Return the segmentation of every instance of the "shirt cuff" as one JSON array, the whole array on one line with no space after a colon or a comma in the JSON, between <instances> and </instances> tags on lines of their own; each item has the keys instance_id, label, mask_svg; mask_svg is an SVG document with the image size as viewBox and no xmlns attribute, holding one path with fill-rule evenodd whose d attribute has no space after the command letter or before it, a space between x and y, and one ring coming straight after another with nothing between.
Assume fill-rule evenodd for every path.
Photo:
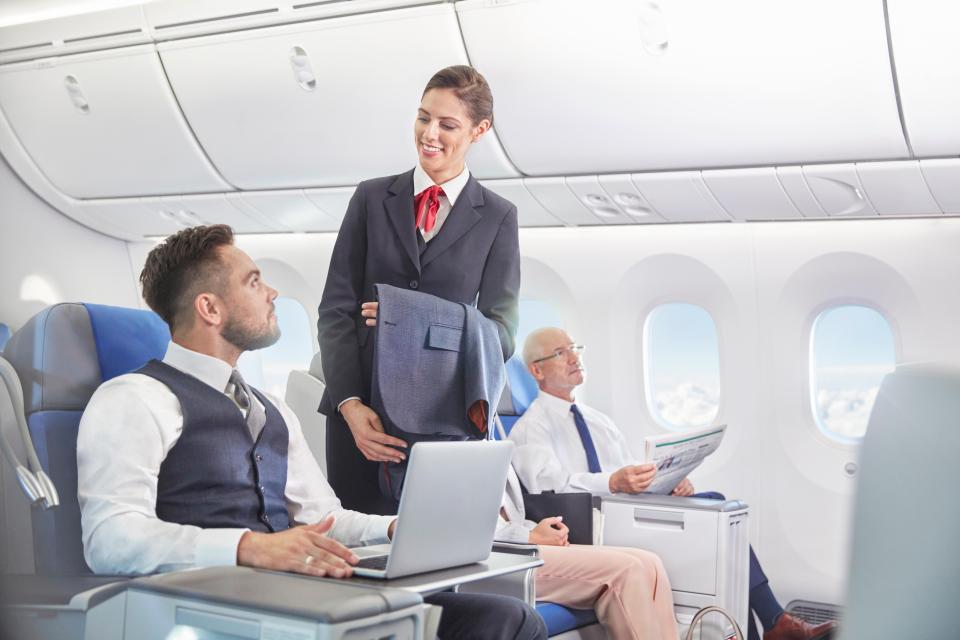
<instances>
[{"instance_id":1,"label":"shirt cuff","mask_svg":"<svg viewBox=\"0 0 960 640\"><path fill-rule=\"evenodd\" d=\"M391 543L391 541L388 535L388 530L391 523L398 518L396 516L369 516L373 519L365 529L363 538L361 541L362 546ZM397 535L395 530L394 535Z\"/></svg>"},{"instance_id":2,"label":"shirt cuff","mask_svg":"<svg viewBox=\"0 0 960 640\"><path fill-rule=\"evenodd\" d=\"M361 400L361 398L357 396L352 396L343 400L337 405L337 409L338 413L341 412L341 407L347 402L351 400Z\"/></svg>"},{"instance_id":3,"label":"shirt cuff","mask_svg":"<svg viewBox=\"0 0 960 640\"><path fill-rule=\"evenodd\" d=\"M586 489L591 493L597 495L611 495L610 484L610 478L613 473L605 472L587 474L584 484Z\"/></svg>"},{"instance_id":4,"label":"shirt cuff","mask_svg":"<svg viewBox=\"0 0 960 640\"><path fill-rule=\"evenodd\" d=\"M195 566L236 566L239 542L242 537L249 529L212 529L208 528L200 530L195 543Z\"/></svg>"}]
</instances>

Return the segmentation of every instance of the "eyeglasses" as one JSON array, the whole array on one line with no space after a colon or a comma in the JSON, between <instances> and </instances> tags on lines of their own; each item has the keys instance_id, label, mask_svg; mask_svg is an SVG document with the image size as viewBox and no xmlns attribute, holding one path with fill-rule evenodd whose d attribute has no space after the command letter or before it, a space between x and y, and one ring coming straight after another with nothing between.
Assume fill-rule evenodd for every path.
<instances>
[{"instance_id":1,"label":"eyeglasses","mask_svg":"<svg viewBox=\"0 0 960 640\"><path fill-rule=\"evenodd\" d=\"M557 358L566 358L573 354L579 358L585 348L584 345L573 344L566 347L556 349L552 354L532 361L531 364L537 364Z\"/></svg>"}]
</instances>

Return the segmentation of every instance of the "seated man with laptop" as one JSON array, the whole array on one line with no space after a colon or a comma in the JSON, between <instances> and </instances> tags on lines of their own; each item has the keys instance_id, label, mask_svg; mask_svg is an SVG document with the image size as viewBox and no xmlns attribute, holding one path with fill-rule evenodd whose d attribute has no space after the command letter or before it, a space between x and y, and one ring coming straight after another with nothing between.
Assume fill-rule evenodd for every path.
<instances>
[{"instance_id":1,"label":"seated man with laptop","mask_svg":"<svg viewBox=\"0 0 960 640\"><path fill-rule=\"evenodd\" d=\"M530 334L523 345L523 360L539 387L538 396L514 426L508 437L518 445L514 466L525 487L536 493L552 490L558 492L586 491L600 495L616 493L638 494L644 492L654 479L657 470L653 464L637 464L631 455L624 436L608 416L575 400L573 391L585 381L585 372L580 356L583 347L576 344L566 332L558 328L542 328ZM759 562L751 547L749 605L765 629L763 640L824 640L832 635L835 623L829 622L814 626L785 612L774 595ZM673 491L673 495L723 499L722 495L714 492L695 494L690 480L685 477ZM751 614L749 632L750 640L760 640Z\"/></svg>"},{"instance_id":2,"label":"seated man with laptop","mask_svg":"<svg viewBox=\"0 0 960 640\"><path fill-rule=\"evenodd\" d=\"M146 302L169 324L172 338L164 358L102 384L90 401L81 421L78 439L78 496L81 509L85 560L96 573L141 574L213 565L239 565L337 578L350 577L359 557L346 546L389 542L397 527L395 518L343 510L307 446L297 418L285 403L247 386L234 367L243 351L269 346L280 337L273 302L278 293L264 282L252 259L233 245L233 231L225 224L185 229L151 250L140 278ZM425 599L444 608L438 631L440 637L545 638L545 627L536 612L519 600L507 597L443 592Z\"/></svg>"}]
</instances>

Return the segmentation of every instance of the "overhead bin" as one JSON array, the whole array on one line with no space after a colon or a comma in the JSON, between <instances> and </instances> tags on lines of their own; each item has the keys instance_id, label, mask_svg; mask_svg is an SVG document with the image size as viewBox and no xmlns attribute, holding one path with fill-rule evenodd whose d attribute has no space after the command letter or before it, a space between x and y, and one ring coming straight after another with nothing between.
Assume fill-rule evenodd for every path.
<instances>
[{"instance_id":1,"label":"overhead bin","mask_svg":"<svg viewBox=\"0 0 960 640\"><path fill-rule=\"evenodd\" d=\"M456 5L471 62L487 76L495 92L500 140L514 165L527 176L583 174L899 158L907 156L894 92L882 2L875 0L663 0L658 2L549 0L509 1L466 0Z\"/></svg>"},{"instance_id":2,"label":"overhead bin","mask_svg":"<svg viewBox=\"0 0 960 640\"><path fill-rule=\"evenodd\" d=\"M454 10L450 4L429 6L337 18L162 43L158 45L170 82L193 129L214 164L227 179L242 190L354 185L363 179L405 171L417 162L412 128L423 87L435 71L449 64L468 64ZM472 173L481 178L518 176L497 146L495 135L486 135L467 159Z\"/></svg>"},{"instance_id":3,"label":"overhead bin","mask_svg":"<svg viewBox=\"0 0 960 640\"><path fill-rule=\"evenodd\" d=\"M960 67L956 62L960 57L960 39L956 36L960 21L960 4L941 0L887 0L893 56L895 63L905 125L915 156L960 155L960 122L957 115L960 111Z\"/></svg>"},{"instance_id":4,"label":"overhead bin","mask_svg":"<svg viewBox=\"0 0 960 640\"><path fill-rule=\"evenodd\" d=\"M211 192L229 189L205 158L178 110L152 44L0 66L0 107L23 147L51 183L64 193L77 198L94 198Z\"/></svg>"}]
</instances>

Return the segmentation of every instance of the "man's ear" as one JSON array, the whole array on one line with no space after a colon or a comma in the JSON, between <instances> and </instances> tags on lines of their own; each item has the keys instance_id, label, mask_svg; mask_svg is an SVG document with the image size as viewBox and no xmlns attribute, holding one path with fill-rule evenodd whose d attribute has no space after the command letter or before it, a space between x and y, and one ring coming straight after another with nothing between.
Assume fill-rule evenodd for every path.
<instances>
[{"instance_id":1,"label":"man's ear","mask_svg":"<svg viewBox=\"0 0 960 640\"><path fill-rule=\"evenodd\" d=\"M213 293L205 292L199 294L195 297L193 306L197 317L200 322L208 326L220 327L225 321L223 301Z\"/></svg>"},{"instance_id":2,"label":"man's ear","mask_svg":"<svg viewBox=\"0 0 960 640\"><path fill-rule=\"evenodd\" d=\"M537 382L540 383L544 378L542 371L539 365L535 363L528 364L528 370Z\"/></svg>"}]
</instances>

